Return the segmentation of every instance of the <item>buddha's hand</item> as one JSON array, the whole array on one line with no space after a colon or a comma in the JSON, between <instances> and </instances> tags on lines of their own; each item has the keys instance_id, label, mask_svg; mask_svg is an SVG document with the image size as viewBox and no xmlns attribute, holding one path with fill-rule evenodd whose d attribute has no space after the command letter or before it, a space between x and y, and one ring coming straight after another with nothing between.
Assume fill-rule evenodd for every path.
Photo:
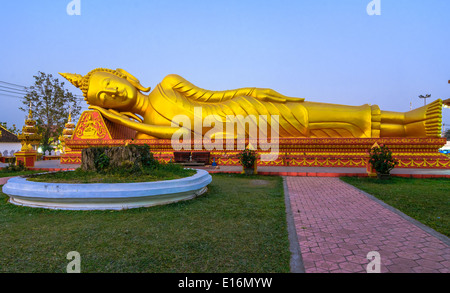
<instances>
[{"instance_id":1,"label":"buddha's hand","mask_svg":"<svg viewBox=\"0 0 450 293\"><path fill-rule=\"evenodd\" d=\"M263 101L274 102L278 102L282 103L289 102L301 102L305 100L302 98L298 98L288 97L281 94L271 89L265 89L257 88L253 93L254 97Z\"/></svg>"},{"instance_id":2,"label":"buddha's hand","mask_svg":"<svg viewBox=\"0 0 450 293\"><path fill-rule=\"evenodd\" d=\"M99 111L103 117L114 123L116 123L150 136L161 139L171 139L175 133L185 136L189 134L190 130L186 128L182 127L176 127L160 125L156 125L146 124L142 122L136 121L136 117L130 117L130 114L134 116L134 114L127 112L120 113L115 110L111 109L107 109L100 107L91 105L89 108L90 109Z\"/></svg>"},{"instance_id":3,"label":"buddha's hand","mask_svg":"<svg viewBox=\"0 0 450 293\"><path fill-rule=\"evenodd\" d=\"M129 112L123 113L121 113L113 109L107 109L100 107L91 105L89 108L90 109L99 111L104 117L111 121L118 122L123 122L123 118L128 120L132 119L137 120L137 121L142 123L142 119L141 119L137 116Z\"/></svg>"}]
</instances>

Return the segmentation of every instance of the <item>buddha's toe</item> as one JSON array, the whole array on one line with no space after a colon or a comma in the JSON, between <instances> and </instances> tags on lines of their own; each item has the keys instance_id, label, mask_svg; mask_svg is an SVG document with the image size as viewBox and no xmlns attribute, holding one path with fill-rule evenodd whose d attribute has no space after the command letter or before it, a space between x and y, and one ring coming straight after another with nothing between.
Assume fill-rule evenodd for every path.
<instances>
[{"instance_id":1,"label":"buddha's toe","mask_svg":"<svg viewBox=\"0 0 450 293\"><path fill-rule=\"evenodd\" d=\"M442 113L442 108L443 102L440 98L427 106L425 122L426 135L432 137L440 137L441 135Z\"/></svg>"}]
</instances>

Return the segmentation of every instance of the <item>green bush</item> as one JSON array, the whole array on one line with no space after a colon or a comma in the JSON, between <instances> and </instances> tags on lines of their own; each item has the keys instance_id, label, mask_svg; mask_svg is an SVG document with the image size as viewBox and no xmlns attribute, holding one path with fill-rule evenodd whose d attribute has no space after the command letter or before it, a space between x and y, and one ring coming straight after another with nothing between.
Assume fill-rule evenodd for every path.
<instances>
[{"instance_id":1,"label":"green bush","mask_svg":"<svg viewBox=\"0 0 450 293\"><path fill-rule=\"evenodd\" d=\"M374 147L369 150L369 153L370 157L369 162L377 172L377 173L384 174L390 174L390 172L398 163L398 162L394 157L393 159L392 153L387 146L386 146L382 144L380 146Z\"/></svg>"},{"instance_id":2,"label":"green bush","mask_svg":"<svg viewBox=\"0 0 450 293\"><path fill-rule=\"evenodd\" d=\"M102 172L106 171L109 166L110 162L110 159L106 153L102 153L97 157L95 159L95 166L97 170L97 171Z\"/></svg>"},{"instance_id":3,"label":"green bush","mask_svg":"<svg viewBox=\"0 0 450 293\"><path fill-rule=\"evenodd\" d=\"M128 146L136 153L139 154L140 161L143 167L146 168L153 168L159 165L159 162L153 157L153 153L150 151L150 147L146 144L142 146L136 145L132 145Z\"/></svg>"},{"instance_id":4,"label":"green bush","mask_svg":"<svg viewBox=\"0 0 450 293\"><path fill-rule=\"evenodd\" d=\"M239 161L241 165L245 168L253 168L256 160L257 159L256 154L256 152L247 148L238 154Z\"/></svg>"},{"instance_id":5,"label":"green bush","mask_svg":"<svg viewBox=\"0 0 450 293\"><path fill-rule=\"evenodd\" d=\"M17 166L15 162L16 162L15 157L14 160L11 162L5 167L3 169L4 172L14 172L23 171L27 169L24 164L23 161L18 161Z\"/></svg>"}]
</instances>

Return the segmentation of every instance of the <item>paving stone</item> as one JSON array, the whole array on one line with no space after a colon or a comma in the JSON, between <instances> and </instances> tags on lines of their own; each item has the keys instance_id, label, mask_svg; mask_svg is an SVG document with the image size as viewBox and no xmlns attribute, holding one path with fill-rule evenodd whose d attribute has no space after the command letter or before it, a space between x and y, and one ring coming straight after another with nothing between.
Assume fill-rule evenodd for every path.
<instances>
[{"instance_id":1,"label":"paving stone","mask_svg":"<svg viewBox=\"0 0 450 293\"><path fill-rule=\"evenodd\" d=\"M418 254L414 253L412 253L409 251L399 251L401 252L397 252L396 255L401 258L412 260L417 260L421 258Z\"/></svg>"},{"instance_id":2,"label":"paving stone","mask_svg":"<svg viewBox=\"0 0 450 293\"><path fill-rule=\"evenodd\" d=\"M393 273L414 273L414 272L411 267L407 266L400 265L394 264L395 265L386 266L388 272Z\"/></svg>"},{"instance_id":3,"label":"paving stone","mask_svg":"<svg viewBox=\"0 0 450 293\"><path fill-rule=\"evenodd\" d=\"M416 261L419 265L424 267L432 269L436 269L436 270L444 268L443 265L438 262L426 259L420 259Z\"/></svg>"},{"instance_id":4,"label":"paving stone","mask_svg":"<svg viewBox=\"0 0 450 293\"><path fill-rule=\"evenodd\" d=\"M1 177L0 180L0 185L2 185L6 184L9 179L14 178L12 177Z\"/></svg>"},{"instance_id":5,"label":"paving stone","mask_svg":"<svg viewBox=\"0 0 450 293\"><path fill-rule=\"evenodd\" d=\"M419 267L416 267L412 269L414 273L440 273L440 271L439 270L435 270L427 268L422 266L417 266Z\"/></svg>"},{"instance_id":6,"label":"paving stone","mask_svg":"<svg viewBox=\"0 0 450 293\"><path fill-rule=\"evenodd\" d=\"M424 253L419 256L424 259L437 262L442 262L446 260L441 256L437 254Z\"/></svg>"}]
</instances>

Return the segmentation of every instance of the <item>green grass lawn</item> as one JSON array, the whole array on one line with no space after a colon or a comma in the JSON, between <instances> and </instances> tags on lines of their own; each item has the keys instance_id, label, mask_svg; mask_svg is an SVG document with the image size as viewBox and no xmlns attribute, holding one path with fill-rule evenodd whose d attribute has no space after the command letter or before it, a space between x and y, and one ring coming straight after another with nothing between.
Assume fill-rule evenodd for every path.
<instances>
[{"instance_id":1,"label":"green grass lawn","mask_svg":"<svg viewBox=\"0 0 450 293\"><path fill-rule=\"evenodd\" d=\"M195 199L168 205L119 211L61 211L20 207L7 203L5 194L0 193L0 272L65 272L69 262L66 258L68 251L78 251L81 256L81 272L209 272L242 273L289 272L290 255L285 211L283 186L281 177L258 176L246 177L241 175L215 174L207 193Z\"/></svg>"},{"instance_id":2,"label":"green grass lawn","mask_svg":"<svg viewBox=\"0 0 450 293\"><path fill-rule=\"evenodd\" d=\"M3 171L1 168L0 171L0 178L5 177L11 177L23 175L27 175L39 173L43 173L45 171L37 171L33 170L19 171L11 172Z\"/></svg>"},{"instance_id":3,"label":"green grass lawn","mask_svg":"<svg viewBox=\"0 0 450 293\"><path fill-rule=\"evenodd\" d=\"M450 179L441 178L424 179L393 177L389 180L380 180L372 178L348 177L341 177L342 180L372 195L424 224L445 235L450 237Z\"/></svg>"}]
</instances>

